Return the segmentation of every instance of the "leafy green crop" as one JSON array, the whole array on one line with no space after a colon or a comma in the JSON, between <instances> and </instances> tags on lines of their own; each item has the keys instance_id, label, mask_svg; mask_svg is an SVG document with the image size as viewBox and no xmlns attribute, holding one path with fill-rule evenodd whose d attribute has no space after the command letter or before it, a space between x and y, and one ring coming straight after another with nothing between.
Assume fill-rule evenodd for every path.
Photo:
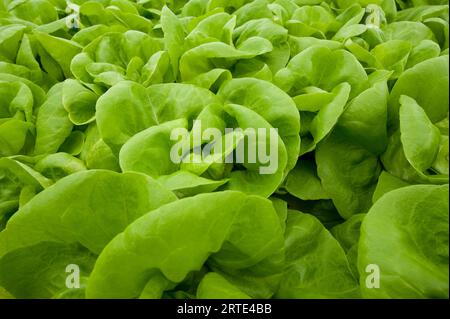
<instances>
[{"instance_id":1,"label":"leafy green crop","mask_svg":"<svg viewBox=\"0 0 450 319\"><path fill-rule=\"evenodd\" d=\"M449 298L449 5L442 0L0 0L0 298ZM206 157L201 151L209 146L212 150ZM271 173L261 173L274 163Z\"/></svg>"}]
</instances>

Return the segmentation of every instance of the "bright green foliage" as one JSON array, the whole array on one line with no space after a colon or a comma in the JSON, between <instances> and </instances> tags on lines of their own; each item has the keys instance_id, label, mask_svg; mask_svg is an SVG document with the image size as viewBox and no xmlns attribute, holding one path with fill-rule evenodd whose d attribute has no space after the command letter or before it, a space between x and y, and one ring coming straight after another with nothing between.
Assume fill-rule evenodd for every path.
<instances>
[{"instance_id":1,"label":"bright green foliage","mask_svg":"<svg viewBox=\"0 0 450 319\"><path fill-rule=\"evenodd\" d=\"M379 298L449 298L449 187L449 1L433 0L0 0L0 298ZM253 162L249 153L238 161L239 150L259 152L275 146L276 168L268 174L261 173L267 162L260 158ZM68 286L69 267L78 266L79 286ZM199 156L204 146L218 146L206 157ZM174 162L172 150L179 145L182 159ZM257 129L276 130L273 140ZM185 132L181 139L172 139L176 130ZM220 139L208 135L212 129L220 133Z\"/></svg>"}]
</instances>

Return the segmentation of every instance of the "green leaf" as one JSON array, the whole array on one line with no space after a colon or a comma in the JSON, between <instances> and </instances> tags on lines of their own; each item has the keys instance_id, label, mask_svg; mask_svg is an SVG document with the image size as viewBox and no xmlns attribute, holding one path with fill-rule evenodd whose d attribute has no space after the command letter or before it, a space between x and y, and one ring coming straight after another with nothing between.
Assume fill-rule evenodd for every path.
<instances>
[{"instance_id":1,"label":"green leaf","mask_svg":"<svg viewBox=\"0 0 450 319\"><path fill-rule=\"evenodd\" d=\"M389 124L393 127L398 127L398 123L400 103L400 96L406 95L416 100L419 105L424 109L427 115L433 123L438 122L446 117L448 113L449 105L448 84L449 86L448 63L448 56L442 56L427 60L416 65L412 68L404 72L399 78L392 90L389 102Z\"/></svg>"},{"instance_id":2,"label":"green leaf","mask_svg":"<svg viewBox=\"0 0 450 319\"><path fill-rule=\"evenodd\" d=\"M294 196L303 200L312 200L329 199L329 198L322 186L320 180L317 175L317 169L313 161L305 160L299 160L297 165L289 174L287 178L285 187L288 192Z\"/></svg>"},{"instance_id":3,"label":"green leaf","mask_svg":"<svg viewBox=\"0 0 450 319\"><path fill-rule=\"evenodd\" d=\"M185 38L185 34L184 29L182 24L169 8L165 6L162 10L161 19L161 23L164 34L165 46L169 53L170 58L172 65L172 69L174 77L177 78L179 60L183 52L184 42Z\"/></svg>"},{"instance_id":4,"label":"green leaf","mask_svg":"<svg viewBox=\"0 0 450 319\"><path fill-rule=\"evenodd\" d=\"M67 112L64 108L62 100L63 92L63 83L54 86L47 94L47 99L43 105L38 110L36 122L36 140L34 152L37 155L55 153L70 134L74 125L70 120Z\"/></svg>"},{"instance_id":5,"label":"green leaf","mask_svg":"<svg viewBox=\"0 0 450 319\"><path fill-rule=\"evenodd\" d=\"M223 277L216 273L208 273L201 281L197 290L197 298L202 299L251 299L248 295L241 291L230 283Z\"/></svg>"},{"instance_id":6,"label":"green leaf","mask_svg":"<svg viewBox=\"0 0 450 319\"><path fill-rule=\"evenodd\" d=\"M388 193L393 190L407 186L411 185L410 184L392 175L385 171L383 171L380 176L378 182L377 186L374 193L372 201L374 203L380 199L384 194Z\"/></svg>"},{"instance_id":7,"label":"green leaf","mask_svg":"<svg viewBox=\"0 0 450 319\"><path fill-rule=\"evenodd\" d=\"M412 99L406 96L400 96L400 119L401 141L404 149L405 155L408 160L415 169L419 171L423 171L431 166L435 159L438 151L440 136L439 129L432 124L428 118L424 110Z\"/></svg>"},{"instance_id":8,"label":"green leaf","mask_svg":"<svg viewBox=\"0 0 450 319\"><path fill-rule=\"evenodd\" d=\"M449 276L448 267L448 194L449 190L448 186L415 185L398 189L390 192L376 202L364 220L362 225L359 249L358 266L361 277L361 289L364 297L369 298L448 298L448 280ZM366 270L367 265L378 265L381 275L378 289L369 289L366 285L368 274ZM395 257L386 255L386 251L396 251Z\"/></svg>"},{"instance_id":9,"label":"green leaf","mask_svg":"<svg viewBox=\"0 0 450 319\"><path fill-rule=\"evenodd\" d=\"M318 175L322 182L323 187L343 218L347 219L354 215L367 212L371 206L371 201L376 184L381 171L381 166L376 156L360 146L340 136L336 133L323 142L319 144L316 153L316 158L318 170Z\"/></svg>"},{"instance_id":10,"label":"green leaf","mask_svg":"<svg viewBox=\"0 0 450 319\"><path fill-rule=\"evenodd\" d=\"M356 279L352 275L348 261L343 250L339 244L317 219L310 215L301 213L297 211L289 211L285 236L286 256L286 264L279 290L274 297L281 298L300 298L304 299L315 298L354 298L359 296L359 290Z\"/></svg>"},{"instance_id":11,"label":"green leaf","mask_svg":"<svg viewBox=\"0 0 450 319\"><path fill-rule=\"evenodd\" d=\"M98 96L94 93L86 88L81 84L77 81L68 79L63 83L62 102L65 110L68 112L69 118L75 125L82 125L87 124L95 120L95 107Z\"/></svg>"},{"instance_id":12,"label":"green leaf","mask_svg":"<svg viewBox=\"0 0 450 319\"><path fill-rule=\"evenodd\" d=\"M126 230L107 245L97 261L88 283L86 292L88 298L126 298L139 296L147 283L154 280L156 276L164 275L165 282L161 284L161 291L165 291L164 284L181 282L189 272L200 269L209 259L222 268L240 269L257 264L278 250L282 247L282 235L277 214L269 201L256 196L247 196L238 192L222 192L214 194L204 194L178 201L155 210L132 223ZM223 209L216 211L216 205L220 205ZM258 236L254 236L255 229L258 229ZM120 264L120 268L112 266Z\"/></svg>"},{"instance_id":13,"label":"green leaf","mask_svg":"<svg viewBox=\"0 0 450 319\"><path fill-rule=\"evenodd\" d=\"M299 116L292 99L272 84L260 80L248 78L236 79L224 83L217 95L227 103L239 104L253 110L265 119L272 127L276 128L286 147L288 154L288 170L294 167L298 156L300 140L298 135L300 123Z\"/></svg>"}]
</instances>

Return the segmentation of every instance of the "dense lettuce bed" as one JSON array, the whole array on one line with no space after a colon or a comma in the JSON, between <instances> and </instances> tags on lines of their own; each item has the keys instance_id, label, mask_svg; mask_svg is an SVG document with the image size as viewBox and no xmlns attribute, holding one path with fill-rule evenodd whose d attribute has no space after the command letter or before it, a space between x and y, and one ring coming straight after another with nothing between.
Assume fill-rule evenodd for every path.
<instances>
[{"instance_id":1,"label":"dense lettuce bed","mask_svg":"<svg viewBox=\"0 0 450 319\"><path fill-rule=\"evenodd\" d=\"M448 2L444 0L137 0L66 1L62 0L0 0L0 298L449 298L449 139L449 37ZM262 163L173 162L171 132L179 127L191 132L201 120L202 129L251 128L277 128L277 168L270 174L261 174ZM248 135L224 135L236 142L220 155L229 156ZM188 150L188 157L197 157L196 148L211 141L205 138Z\"/></svg>"}]
</instances>

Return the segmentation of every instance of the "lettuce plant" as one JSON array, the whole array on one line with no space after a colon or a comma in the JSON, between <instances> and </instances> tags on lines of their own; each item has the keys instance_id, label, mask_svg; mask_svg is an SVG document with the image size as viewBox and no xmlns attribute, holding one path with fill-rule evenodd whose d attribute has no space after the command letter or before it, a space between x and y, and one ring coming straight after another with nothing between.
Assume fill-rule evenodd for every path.
<instances>
[{"instance_id":1,"label":"lettuce plant","mask_svg":"<svg viewBox=\"0 0 450 319\"><path fill-rule=\"evenodd\" d=\"M448 3L443 0L201 0L0 0L0 298L407 298L449 298L449 32ZM261 172L268 164L269 155L276 159L275 169L266 175ZM179 140L173 138L175 132L184 132ZM207 157L200 151L212 148ZM276 133L267 138L265 130Z\"/></svg>"}]
</instances>

